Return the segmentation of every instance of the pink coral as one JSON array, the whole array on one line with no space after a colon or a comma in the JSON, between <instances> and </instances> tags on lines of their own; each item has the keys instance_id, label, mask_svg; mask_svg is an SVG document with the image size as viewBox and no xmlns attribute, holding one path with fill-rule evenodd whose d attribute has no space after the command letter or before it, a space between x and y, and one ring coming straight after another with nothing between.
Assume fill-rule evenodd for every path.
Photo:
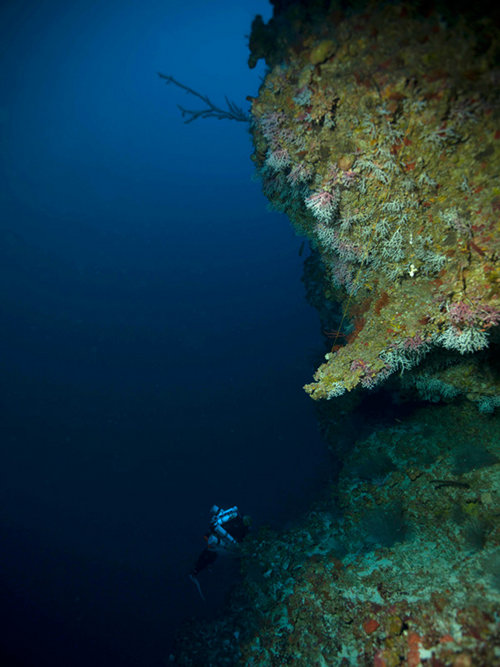
<instances>
[{"instance_id":1,"label":"pink coral","mask_svg":"<svg viewBox=\"0 0 500 667\"><path fill-rule=\"evenodd\" d=\"M322 222L329 222L336 211L338 202L338 196L328 191L324 190L319 192L314 193L305 200L306 207L310 209L315 217Z\"/></svg>"},{"instance_id":2,"label":"pink coral","mask_svg":"<svg viewBox=\"0 0 500 667\"><path fill-rule=\"evenodd\" d=\"M419 350L423 346L427 346L427 344L420 334L416 334L415 336L408 338L404 341L403 346L405 349L414 351Z\"/></svg>"},{"instance_id":3,"label":"pink coral","mask_svg":"<svg viewBox=\"0 0 500 667\"><path fill-rule=\"evenodd\" d=\"M452 303L448 308L448 313L452 324L458 327L465 326L481 325L488 328L497 324L500 322L500 311L492 306L480 303L477 299L468 303L463 301Z\"/></svg>"},{"instance_id":4,"label":"pink coral","mask_svg":"<svg viewBox=\"0 0 500 667\"><path fill-rule=\"evenodd\" d=\"M462 324L474 324L476 317L474 312L470 305L464 302L456 302L449 306L448 311L450 319L452 323L457 325Z\"/></svg>"}]
</instances>

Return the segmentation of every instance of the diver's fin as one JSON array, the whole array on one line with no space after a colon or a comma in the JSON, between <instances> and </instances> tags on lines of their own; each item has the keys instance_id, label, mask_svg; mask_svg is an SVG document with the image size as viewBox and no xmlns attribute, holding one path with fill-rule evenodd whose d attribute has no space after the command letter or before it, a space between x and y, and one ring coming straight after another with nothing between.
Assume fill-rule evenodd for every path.
<instances>
[{"instance_id":1,"label":"diver's fin","mask_svg":"<svg viewBox=\"0 0 500 667\"><path fill-rule=\"evenodd\" d=\"M201 589L201 588L200 584L198 580L194 575L190 574L189 577L193 583L194 583L197 588L199 593L202 600L205 601L205 598Z\"/></svg>"}]
</instances>

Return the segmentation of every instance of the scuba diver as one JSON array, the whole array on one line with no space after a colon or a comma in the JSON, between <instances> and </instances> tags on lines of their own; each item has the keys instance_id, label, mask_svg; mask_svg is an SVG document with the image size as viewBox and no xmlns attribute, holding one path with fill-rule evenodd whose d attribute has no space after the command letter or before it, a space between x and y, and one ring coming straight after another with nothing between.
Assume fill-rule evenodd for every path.
<instances>
[{"instance_id":1,"label":"scuba diver","mask_svg":"<svg viewBox=\"0 0 500 667\"><path fill-rule=\"evenodd\" d=\"M242 517L237 506L225 510L215 505L210 509L210 523L208 531L204 536L206 542L206 546L200 554L189 576L196 586L203 600L204 598L200 585L196 577L199 573L210 565L216 560L219 553L223 553L231 555L237 555L239 551L239 545L249 531L249 517Z\"/></svg>"}]
</instances>

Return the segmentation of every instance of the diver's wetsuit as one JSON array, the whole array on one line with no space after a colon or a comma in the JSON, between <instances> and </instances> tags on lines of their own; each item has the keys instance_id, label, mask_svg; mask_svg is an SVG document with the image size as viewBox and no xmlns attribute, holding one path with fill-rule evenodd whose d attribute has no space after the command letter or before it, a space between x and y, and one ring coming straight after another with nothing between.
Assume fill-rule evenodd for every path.
<instances>
[{"instance_id":1,"label":"diver's wetsuit","mask_svg":"<svg viewBox=\"0 0 500 667\"><path fill-rule=\"evenodd\" d=\"M214 562L219 552L234 552L238 545L248 533L248 529L237 507L233 507L228 510L218 510L212 517L209 530L205 536L207 545L200 555L191 573L194 576Z\"/></svg>"}]
</instances>

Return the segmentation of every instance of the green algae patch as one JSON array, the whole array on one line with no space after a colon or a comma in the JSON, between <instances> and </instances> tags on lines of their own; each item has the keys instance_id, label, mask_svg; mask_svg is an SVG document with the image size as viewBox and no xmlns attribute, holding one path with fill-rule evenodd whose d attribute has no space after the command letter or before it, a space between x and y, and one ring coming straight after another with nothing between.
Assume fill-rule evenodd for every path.
<instances>
[{"instance_id":1,"label":"green algae patch","mask_svg":"<svg viewBox=\"0 0 500 667\"><path fill-rule=\"evenodd\" d=\"M309 61L312 65L316 65L324 62L334 54L335 50L335 43L331 40L323 40L316 46L312 50L309 56Z\"/></svg>"}]
</instances>

